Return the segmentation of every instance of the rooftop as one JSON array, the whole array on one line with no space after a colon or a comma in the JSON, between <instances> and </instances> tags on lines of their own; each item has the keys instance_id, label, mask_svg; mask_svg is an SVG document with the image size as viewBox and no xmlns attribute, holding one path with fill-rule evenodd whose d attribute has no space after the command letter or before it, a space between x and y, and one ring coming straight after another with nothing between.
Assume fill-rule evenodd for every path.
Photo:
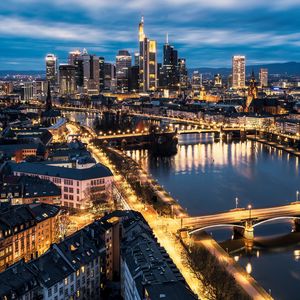
<instances>
[{"instance_id":1,"label":"rooftop","mask_svg":"<svg viewBox=\"0 0 300 300\"><path fill-rule=\"evenodd\" d=\"M86 180L98 178L107 177L113 176L111 172L108 168L101 164L97 164L89 168L81 169L69 168L54 166L46 165L42 163L38 163L32 162L34 163L25 162L19 163L9 162L7 163L10 168L12 172L16 172L37 175L41 175L57 177L78 180Z\"/></svg>"}]
</instances>

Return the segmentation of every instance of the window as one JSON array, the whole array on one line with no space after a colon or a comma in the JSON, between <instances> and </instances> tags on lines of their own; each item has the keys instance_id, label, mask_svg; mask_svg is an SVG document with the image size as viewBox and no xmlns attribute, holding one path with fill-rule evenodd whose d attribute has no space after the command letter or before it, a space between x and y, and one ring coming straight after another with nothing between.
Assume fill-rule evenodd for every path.
<instances>
[{"instance_id":1,"label":"window","mask_svg":"<svg viewBox=\"0 0 300 300\"><path fill-rule=\"evenodd\" d=\"M68 192L68 187L64 187L64 192Z\"/></svg>"},{"instance_id":2,"label":"window","mask_svg":"<svg viewBox=\"0 0 300 300\"><path fill-rule=\"evenodd\" d=\"M48 297L51 297L52 295L52 288L49 288L48 291Z\"/></svg>"},{"instance_id":3,"label":"window","mask_svg":"<svg viewBox=\"0 0 300 300\"><path fill-rule=\"evenodd\" d=\"M64 280L64 284L67 285L68 283L68 278L65 278Z\"/></svg>"},{"instance_id":4,"label":"window","mask_svg":"<svg viewBox=\"0 0 300 300\"><path fill-rule=\"evenodd\" d=\"M59 291L59 295L63 295L63 287L60 287Z\"/></svg>"}]
</instances>

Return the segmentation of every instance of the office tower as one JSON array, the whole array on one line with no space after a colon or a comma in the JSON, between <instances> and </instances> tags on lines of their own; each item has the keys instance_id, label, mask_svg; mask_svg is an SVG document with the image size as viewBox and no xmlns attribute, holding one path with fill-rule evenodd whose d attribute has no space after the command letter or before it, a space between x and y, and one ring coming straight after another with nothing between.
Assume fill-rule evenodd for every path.
<instances>
[{"instance_id":1,"label":"office tower","mask_svg":"<svg viewBox=\"0 0 300 300\"><path fill-rule=\"evenodd\" d=\"M76 93L77 92L76 75L76 65L62 64L59 67L59 81L60 95L71 95Z\"/></svg>"},{"instance_id":2,"label":"office tower","mask_svg":"<svg viewBox=\"0 0 300 300\"><path fill-rule=\"evenodd\" d=\"M114 65L110 63L104 63L104 88L105 90L114 91L115 89L115 78L116 70Z\"/></svg>"},{"instance_id":3,"label":"office tower","mask_svg":"<svg viewBox=\"0 0 300 300\"><path fill-rule=\"evenodd\" d=\"M46 57L45 62L46 60L46 80L50 82L52 84L50 85L55 85L57 81L57 57L53 54L48 54Z\"/></svg>"},{"instance_id":4,"label":"office tower","mask_svg":"<svg viewBox=\"0 0 300 300\"><path fill-rule=\"evenodd\" d=\"M33 100L34 99L35 91L35 82L23 82L21 85L21 99L25 101Z\"/></svg>"},{"instance_id":5,"label":"office tower","mask_svg":"<svg viewBox=\"0 0 300 300\"><path fill-rule=\"evenodd\" d=\"M139 63L139 87L141 91L152 91L156 90L157 86L157 62L156 51L157 53L156 45L156 41L152 40L149 40L146 36L144 32L144 19L143 16L139 25L139 44L140 48Z\"/></svg>"},{"instance_id":6,"label":"office tower","mask_svg":"<svg viewBox=\"0 0 300 300\"><path fill-rule=\"evenodd\" d=\"M134 54L134 66L139 66L139 53L137 52L135 53Z\"/></svg>"},{"instance_id":7,"label":"office tower","mask_svg":"<svg viewBox=\"0 0 300 300\"><path fill-rule=\"evenodd\" d=\"M139 90L139 67L140 66L136 65L129 68L128 77L128 83L129 91L135 92Z\"/></svg>"},{"instance_id":8,"label":"office tower","mask_svg":"<svg viewBox=\"0 0 300 300\"><path fill-rule=\"evenodd\" d=\"M268 87L268 69L264 68L261 68L260 70L259 77L260 81L260 85L262 88L267 87Z\"/></svg>"},{"instance_id":9,"label":"office tower","mask_svg":"<svg viewBox=\"0 0 300 300\"><path fill-rule=\"evenodd\" d=\"M236 89L245 88L245 56L235 55L232 59L232 87Z\"/></svg>"},{"instance_id":10,"label":"office tower","mask_svg":"<svg viewBox=\"0 0 300 300\"><path fill-rule=\"evenodd\" d=\"M163 51L163 63L162 67L160 71L160 83L162 87L166 87L170 88L174 87L178 87L179 80L178 69L178 53L173 46L170 45L168 39L168 34L166 38L166 43L164 44Z\"/></svg>"},{"instance_id":11,"label":"office tower","mask_svg":"<svg viewBox=\"0 0 300 300\"><path fill-rule=\"evenodd\" d=\"M85 50L79 59L77 60L82 61L83 79L83 93L90 95L98 95L99 93L99 57L95 55L92 55L88 54L86 50ZM79 62L79 66L80 68L80 64Z\"/></svg>"},{"instance_id":12,"label":"office tower","mask_svg":"<svg viewBox=\"0 0 300 300\"><path fill-rule=\"evenodd\" d=\"M99 90L102 91L104 90L104 78L105 74L104 69L105 61L104 57L99 57Z\"/></svg>"},{"instance_id":13,"label":"office tower","mask_svg":"<svg viewBox=\"0 0 300 300\"><path fill-rule=\"evenodd\" d=\"M127 50L119 50L118 54L116 57L116 72L117 86L117 90L121 92L127 92L128 90L128 70L131 66L132 61L132 57L131 56Z\"/></svg>"},{"instance_id":14,"label":"office tower","mask_svg":"<svg viewBox=\"0 0 300 300\"><path fill-rule=\"evenodd\" d=\"M202 85L202 74L199 73L199 71L194 71L192 77L192 86L193 90L195 90L199 91Z\"/></svg>"},{"instance_id":15,"label":"office tower","mask_svg":"<svg viewBox=\"0 0 300 300\"><path fill-rule=\"evenodd\" d=\"M80 58L81 54L81 51L79 50L76 50L69 52L68 60L68 64L71 65L75 65L75 63L79 56Z\"/></svg>"},{"instance_id":16,"label":"office tower","mask_svg":"<svg viewBox=\"0 0 300 300\"><path fill-rule=\"evenodd\" d=\"M182 89L187 88L188 84L188 74L186 64L186 59L184 58L179 58L178 61L178 68L179 80L180 88Z\"/></svg>"},{"instance_id":17,"label":"office tower","mask_svg":"<svg viewBox=\"0 0 300 300\"><path fill-rule=\"evenodd\" d=\"M214 74L214 87L222 87L222 78L220 74L216 74L215 76Z\"/></svg>"}]
</instances>

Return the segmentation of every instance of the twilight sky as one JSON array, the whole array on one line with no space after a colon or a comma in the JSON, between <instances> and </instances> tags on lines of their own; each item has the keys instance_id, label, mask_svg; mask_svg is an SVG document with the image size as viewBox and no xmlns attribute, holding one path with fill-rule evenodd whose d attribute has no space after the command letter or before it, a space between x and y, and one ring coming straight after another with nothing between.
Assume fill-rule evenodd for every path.
<instances>
[{"instance_id":1,"label":"twilight sky","mask_svg":"<svg viewBox=\"0 0 300 300\"><path fill-rule=\"evenodd\" d=\"M149 38L157 39L160 59L166 32L169 32L169 40L179 51L179 55L186 58L188 67L219 67L230 66L232 54L243 54L247 56L247 64L293 61L300 61L300 0L136 0L0 0L0 69L27 70L44 69L44 58L47 53L55 53L59 58L61 63L66 61L68 51L78 48L87 48L89 53L104 56L107 61L114 61L118 49L127 49L132 53L138 49L137 30L140 17L143 13L145 20L145 31Z\"/></svg>"}]
</instances>

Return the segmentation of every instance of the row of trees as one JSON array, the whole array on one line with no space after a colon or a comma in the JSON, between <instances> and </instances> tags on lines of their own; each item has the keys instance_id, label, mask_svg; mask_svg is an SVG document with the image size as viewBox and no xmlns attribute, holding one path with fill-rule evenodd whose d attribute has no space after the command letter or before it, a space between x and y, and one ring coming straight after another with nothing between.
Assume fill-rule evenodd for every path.
<instances>
[{"instance_id":1,"label":"row of trees","mask_svg":"<svg viewBox=\"0 0 300 300\"><path fill-rule=\"evenodd\" d=\"M224 266L220 264L216 257L209 252L205 247L199 244L192 244L188 250L189 252L187 256L187 265L193 272L196 277L201 283L206 294L207 299L212 300L233 300L237 299L242 300L249 300L251 299L241 288L236 282L232 275L228 273Z\"/></svg>"}]
</instances>

